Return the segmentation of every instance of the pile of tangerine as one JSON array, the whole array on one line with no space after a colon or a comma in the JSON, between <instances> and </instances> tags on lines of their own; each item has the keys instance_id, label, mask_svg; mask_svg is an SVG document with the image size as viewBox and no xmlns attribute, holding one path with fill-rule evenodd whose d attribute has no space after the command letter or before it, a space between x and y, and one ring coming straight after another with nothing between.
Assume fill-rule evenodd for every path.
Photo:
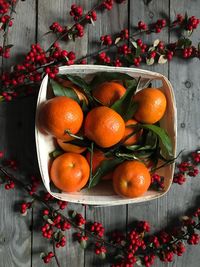
<instances>
[{"instance_id":1,"label":"pile of tangerine","mask_svg":"<svg viewBox=\"0 0 200 267\"><path fill-rule=\"evenodd\" d=\"M64 192L73 192L80 191L88 182L91 176L90 170L94 173L103 161L108 158L104 155L103 149L112 147L120 142L123 145L132 145L137 143L142 134L142 130L134 134L135 128L129 126L139 123L155 124L162 118L165 112L167 103L164 93L159 88L146 88L139 91L134 95L132 100L137 102L138 106L133 118L125 122L120 114L110 107L125 94L126 89L120 82L114 81L100 83L92 92L93 97L98 101L99 105L91 109L85 116L81 107L76 101L69 97L63 96L57 96L45 102L39 112L39 124L42 131L55 137L57 145L65 152L54 159L50 169L50 178L56 187ZM115 167L115 169L101 178L103 180L112 179L115 192L121 196L131 198L143 195L149 188L151 181L151 177L148 167L143 163L137 160L126 160ZM90 168L91 158L91 153L87 148L70 143L76 134L81 134L94 143L96 147L93 152L92 163L92 168ZM63 79L62 84L67 90L68 87L72 88L80 100L84 100L88 103L86 95L82 92L78 86L69 81Z\"/></svg>"}]
</instances>

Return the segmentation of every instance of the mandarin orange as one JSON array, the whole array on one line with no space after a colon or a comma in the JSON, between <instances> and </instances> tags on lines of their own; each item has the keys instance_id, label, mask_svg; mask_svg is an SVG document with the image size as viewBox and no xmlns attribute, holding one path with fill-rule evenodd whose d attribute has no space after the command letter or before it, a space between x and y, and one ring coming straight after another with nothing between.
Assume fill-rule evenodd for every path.
<instances>
[{"instance_id":1,"label":"mandarin orange","mask_svg":"<svg viewBox=\"0 0 200 267\"><path fill-rule=\"evenodd\" d=\"M93 141L98 145L103 148L110 147L116 144L121 140L124 135L125 129L125 125L124 121L120 115L116 112L110 108L104 106L100 106L93 109L88 113L85 120L84 127L85 134L89 139Z\"/></svg>"},{"instance_id":2,"label":"mandarin orange","mask_svg":"<svg viewBox=\"0 0 200 267\"><path fill-rule=\"evenodd\" d=\"M116 193L124 197L135 198L133 197L138 197L144 194L148 189L150 185L151 181L151 177L149 172L147 168L144 164L140 162L135 160L136 161L126 161L117 166L113 174L113 186Z\"/></svg>"},{"instance_id":3,"label":"mandarin orange","mask_svg":"<svg viewBox=\"0 0 200 267\"><path fill-rule=\"evenodd\" d=\"M70 131L72 134L76 134L79 130L81 127L83 120L83 113L81 108L77 102L70 98L63 96L58 96L60 97L55 97L45 102L43 106L41 108L39 114L38 121L40 126L45 132L54 136L57 138L64 140L68 140L68 134L66 134L66 130Z\"/></svg>"},{"instance_id":4,"label":"mandarin orange","mask_svg":"<svg viewBox=\"0 0 200 267\"><path fill-rule=\"evenodd\" d=\"M113 104L125 94L126 90L124 86L119 83L111 81L112 82L105 82L96 87L93 91L93 96L103 104L101 105L110 106Z\"/></svg>"},{"instance_id":5,"label":"mandarin orange","mask_svg":"<svg viewBox=\"0 0 200 267\"><path fill-rule=\"evenodd\" d=\"M135 119L140 122L149 124L153 124L159 121L163 116L165 112L167 103L166 98L163 92L160 90L156 88L146 88L136 93L132 100L138 103L138 108L134 116Z\"/></svg>"},{"instance_id":6,"label":"mandarin orange","mask_svg":"<svg viewBox=\"0 0 200 267\"><path fill-rule=\"evenodd\" d=\"M82 155L74 153L65 153L57 157L53 162L50 171L50 177L55 186L59 189L65 192L75 192L81 190L86 184L89 178L90 169L87 160Z\"/></svg>"}]
</instances>

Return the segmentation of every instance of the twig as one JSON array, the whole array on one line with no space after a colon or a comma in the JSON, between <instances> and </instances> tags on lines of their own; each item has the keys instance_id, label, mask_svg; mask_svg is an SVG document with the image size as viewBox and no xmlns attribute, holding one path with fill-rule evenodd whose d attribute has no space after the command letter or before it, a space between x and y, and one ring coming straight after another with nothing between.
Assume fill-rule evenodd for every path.
<instances>
[{"instance_id":1,"label":"twig","mask_svg":"<svg viewBox=\"0 0 200 267\"><path fill-rule=\"evenodd\" d=\"M53 213L55 213L59 215L66 221L71 224L74 228L80 230L78 231L84 232L89 236L94 239L101 243L114 248L117 249L123 249L123 247L122 246L113 244L101 238L90 232L90 231L79 226L72 220L56 210L50 205L41 197L35 193L31 195L31 197L40 202L48 208ZM0 171L8 177L9 177L9 179L13 181L19 186L24 189L28 194L29 192L29 190L25 184L18 179L13 175L7 172L7 170L1 166L0 167Z\"/></svg>"},{"instance_id":2,"label":"twig","mask_svg":"<svg viewBox=\"0 0 200 267\"><path fill-rule=\"evenodd\" d=\"M12 3L9 16L10 16L9 20L5 23L7 23L4 33L3 38L2 51L6 50L5 49L8 37L9 27L9 23L12 19L13 12L14 14L15 12L15 11L17 4L19 0L18 0L14 3ZM4 63L4 58L2 54L2 71L1 71L3 75Z\"/></svg>"},{"instance_id":3,"label":"twig","mask_svg":"<svg viewBox=\"0 0 200 267\"><path fill-rule=\"evenodd\" d=\"M68 34L72 32L72 31L75 27L78 23L79 24L85 20L86 15L87 15L94 11L100 7L102 3L102 1L100 1L100 3L95 6L91 9L77 21L66 31L65 32L58 35L58 36L50 46L47 50L46 52L47 52L52 48L55 43L61 39L62 39L68 35Z\"/></svg>"},{"instance_id":4,"label":"twig","mask_svg":"<svg viewBox=\"0 0 200 267\"><path fill-rule=\"evenodd\" d=\"M57 256L56 250L54 237L52 238L53 246L53 251L56 262L58 267L61 267L59 260Z\"/></svg>"}]
</instances>

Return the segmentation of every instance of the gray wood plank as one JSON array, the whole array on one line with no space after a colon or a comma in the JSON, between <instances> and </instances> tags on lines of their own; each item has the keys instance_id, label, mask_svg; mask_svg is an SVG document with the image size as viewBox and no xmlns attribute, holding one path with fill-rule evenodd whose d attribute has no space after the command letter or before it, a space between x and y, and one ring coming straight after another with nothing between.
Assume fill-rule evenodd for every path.
<instances>
[{"instance_id":1,"label":"gray wood plank","mask_svg":"<svg viewBox=\"0 0 200 267\"><path fill-rule=\"evenodd\" d=\"M24 267L31 266L31 233L30 229L32 220L32 216L31 212L25 217L21 217L20 213L16 211L16 204L24 200L23 199L24 195L16 190L8 192L1 187L0 192L1 197L0 202L0 207L1 211L0 218L0 252L1 266L6 267ZM6 157L15 157L18 161L22 162L22 169L30 171L32 164L34 152L30 153L32 147L31 143L34 143L34 139L31 131L34 118L33 113L33 100L28 98L25 100L19 100L19 102L7 103L1 103L0 110L0 122L1 128L0 145L0 149L6 151ZM27 52L31 43L35 41L35 1L31 0L26 3L19 1L16 11L14 23L14 25L10 30L8 42L15 45L14 46L11 51L12 58L4 62L7 67L17 62L21 56ZM25 109L28 113L24 112Z\"/></svg>"},{"instance_id":2,"label":"gray wood plank","mask_svg":"<svg viewBox=\"0 0 200 267\"><path fill-rule=\"evenodd\" d=\"M187 61L180 59L179 60L175 60L170 64L169 75L170 80L174 88L176 98L178 114L178 151L185 149L187 152L198 148L200 135L199 118L200 92L199 69L199 59L187 60ZM199 206L199 198L200 184L197 177L193 179L189 178L186 184L180 188L179 186L173 186L168 195L169 202L168 203L168 215L170 218L177 217L177 214L181 214L191 208L195 204ZM170 2L170 8L171 18L174 20L175 12L184 14L186 10L189 16L195 15L199 18L199 1L191 1L189 2L185 0L181 2L175 0ZM200 246L188 246L187 251L182 257L178 257L172 266L188 267L186 266L198 267L200 259ZM200 28L192 36L193 43L197 46L199 41ZM171 35L169 40L173 41L176 36Z\"/></svg>"},{"instance_id":3,"label":"gray wood plank","mask_svg":"<svg viewBox=\"0 0 200 267\"><path fill-rule=\"evenodd\" d=\"M44 32L45 33L49 31L49 27L55 20L64 25L72 26L74 23L71 16L69 16L69 12L74 1L70 0L70 1L59 0L55 2L54 0L44 0L42 1L38 1L38 42L43 44L45 48L49 47L49 46L55 38L55 35L50 35L44 36ZM79 267L84 266L84 252L77 243L73 242L72 237L73 230L66 233L67 243L66 247L57 249L57 253L62 266L70 266ZM46 266L39 257L39 252L44 249L47 251L52 249L52 248L48 241L41 238L41 233L37 231L33 233L33 266ZM77 57L86 53L87 49L87 31L84 37L85 38L77 39L75 44L73 41L67 42L60 42L62 48L68 51L75 51L77 56ZM78 205L70 204L68 209L73 209L80 213L85 214L85 209L82 205ZM76 1L76 4L81 4L86 11L87 9L87 4ZM53 259L49 266L55 266L55 262ZM37 228L37 223L35 220L34 224ZM38 213L35 210L34 213Z\"/></svg>"},{"instance_id":4,"label":"gray wood plank","mask_svg":"<svg viewBox=\"0 0 200 267\"><path fill-rule=\"evenodd\" d=\"M100 36L107 34L112 34L111 35L120 31L123 29L128 27L128 0L125 4L119 5L115 5L111 11L106 11L103 13L98 13L97 17L98 17L97 21L94 28L91 24L88 28L88 37L90 42L88 49L88 53L91 53L99 49L100 49ZM86 210L86 217L88 221L98 221L102 223L105 228L106 232L118 229L125 231L126 229L126 205L122 206L112 207L96 207L90 208ZM100 266L111 266L108 264L103 262L92 252L86 249L85 258L85 267ZM93 61L91 59L88 63Z\"/></svg>"},{"instance_id":5,"label":"gray wood plank","mask_svg":"<svg viewBox=\"0 0 200 267\"><path fill-rule=\"evenodd\" d=\"M31 266L31 242L32 238L31 234L32 214L30 210L26 217L22 217L19 212L19 205L25 200L27 196L17 189L9 191L4 190L1 185L0 192L1 196L0 201L0 206L1 210L0 217L0 256L1 262L0 266L7 267L26 267ZM33 128L34 115L33 111L34 107L32 98L24 100L20 100L16 102L1 104L0 109L0 119L1 135L0 139L1 149L6 152L6 157L14 157L21 163L19 172L17 170L17 176L21 177L21 170L29 173L33 173L33 162L35 161L34 136L34 126Z\"/></svg>"},{"instance_id":6,"label":"gray wood plank","mask_svg":"<svg viewBox=\"0 0 200 267\"><path fill-rule=\"evenodd\" d=\"M150 222L152 231L156 231L166 226L167 225L168 211L168 203L170 200L167 194L163 198L156 200L148 202L135 205L128 205L128 224L130 225L132 221L137 220L146 220ZM152 23L162 16L161 14L165 13L169 14L169 1L160 1L156 0L152 1L149 5L144 5L145 1L137 0L133 1L130 1L130 28L133 33L135 31L133 27L137 26L138 21L142 20L148 24ZM144 35L141 37L137 37L142 39L145 43L150 44L155 40L159 39L165 42L168 42L168 32L165 28L159 35L155 34L148 35ZM145 65L141 65L141 68L159 72L168 77L168 64L148 66L144 64ZM155 266L160 267L165 265L159 261L155 262ZM159 85L155 83L155 86L159 86Z\"/></svg>"}]
</instances>

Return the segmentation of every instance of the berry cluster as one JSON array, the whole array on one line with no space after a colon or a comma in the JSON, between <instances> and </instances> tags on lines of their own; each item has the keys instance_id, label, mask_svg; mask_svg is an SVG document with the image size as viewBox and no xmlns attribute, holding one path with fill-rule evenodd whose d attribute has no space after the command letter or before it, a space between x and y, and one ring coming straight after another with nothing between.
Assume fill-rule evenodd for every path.
<instances>
[{"instance_id":1,"label":"berry cluster","mask_svg":"<svg viewBox=\"0 0 200 267\"><path fill-rule=\"evenodd\" d=\"M138 29L141 30L147 30L147 24L142 21L139 21L138 24Z\"/></svg>"},{"instance_id":2,"label":"berry cluster","mask_svg":"<svg viewBox=\"0 0 200 267\"><path fill-rule=\"evenodd\" d=\"M114 2L113 0L106 0L102 2L101 6L104 8L108 10L111 10L113 6Z\"/></svg>"},{"instance_id":3,"label":"berry cluster","mask_svg":"<svg viewBox=\"0 0 200 267\"><path fill-rule=\"evenodd\" d=\"M156 33L160 33L161 31L166 25L167 24L165 19L158 19L156 23L154 24L154 28Z\"/></svg>"},{"instance_id":4,"label":"berry cluster","mask_svg":"<svg viewBox=\"0 0 200 267\"><path fill-rule=\"evenodd\" d=\"M58 202L57 200L57 203L60 209L63 210L67 207L68 202L59 200Z\"/></svg>"},{"instance_id":5,"label":"berry cluster","mask_svg":"<svg viewBox=\"0 0 200 267\"><path fill-rule=\"evenodd\" d=\"M103 45L108 45L108 46L112 45L112 37L109 35L103 35L103 37L102 35L100 39Z\"/></svg>"},{"instance_id":6,"label":"berry cluster","mask_svg":"<svg viewBox=\"0 0 200 267\"><path fill-rule=\"evenodd\" d=\"M40 183L40 179L39 179L36 177L32 175L31 178L31 183L29 187L29 194L32 195L36 192L39 187Z\"/></svg>"},{"instance_id":7,"label":"berry cluster","mask_svg":"<svg viewBox=\"0 0 200 267\"><path fill-rule=\"evenodd\" d=\"M110 57L104 52L101 52L98 56L98 60L100 63L109 64L111 61Z\"/></svg>"},{"instance_id":8,"label":"berry cluster","mask_svg":"<svg viewBox=\"0 0 200 267\"><path fill-rule=\"evenodd\" d=\"M0 47L0 56L4 57L5 58L9 58L10 56L10 47L8 46L9 47L4 47L4 49L1 45Z\"/></svg>"},{"instance_id":9,"label":"berry cluster","mask_svg":"<svg viewBox=\"0 0 200 267\"><path fill-rule=\"evenodd\" d=\"M0 28L0 30L5 28L6 24L7 26L7 23L10 28L13 24L13 23L9 15L5 15L1 17L0 20L1 24L2 24Z\"/></svg>"},{"instance_id":10,"label":"berry cluster","mask_svg":"<svg viewBox=\"0 0 200 267\"><path fill-rule=\"evenodd\" d=\"M80 24L76 24L75 29L75 35L78 37L83 37L84 35L84 27Z\"/></svg>"},{"instance_id":11,"label":"berry cluster","mask_svg":"<svg viewBox=\"0 0 200 267\"><path fill-rule=\"evenodd\" d=\"M21 214L25 214L27 211L27 209L30 209L32 205L32 202L25 202L21 204L20 209Z\"/></svg>"},{"instance_id":12,"label":"berry cluster","mask_svg":"<svg viewBox=\"0 0 200 267\"><path fill-rule=\"evenodd\" d=\"M54 256L54 253L52 252L50 252L42 258L45 264L49 263Z\"/></svg>"},{"instance_id":13,"label":"berry cluster","mask_svg":"<svg viewBox=\"0 0 200 267\"><path fill-rule=\"evenodd\" d=\"M88 238L89 237L85 235L80 233L76 233L75 236L77 240L80 244L84 242L87 242Z\"/></svg>"},{"instance_id":14,"label":"berry cluster","mask_svg":"<svg viewBox=\"0 0 200 267\"><path fill-rule=\"evenodd\" d=\"M105 229L104 228L102 224L98 222L96 222L92 223L89 227L89 231L100 237L103 237Z\"/></svg>"},{"instance_id":15,"label":"berry cluster","mask_svg":"<svg viewBox=\"0 0 200 267\"><path fill-rule=\"evenodd\" d=\"M101 255L101 256L105 255L105 254L107 251L106 247L97 242L95 244L95 254L97 255Z\"/></svg>"},{"instance_id":16,"label":"berry cluster","mask_svg":"<svg viewBox=\"0 0 200 267\"><path fill-rule=\"evenodd\" d=\"M118 47L118 53L124 55L130 54L131 53L131 49L129 48L127 44L123 44L123 45Z\"/></svg>"},{"instance_id":17,"label":"berry cluster","mask_svg":"<svg viewBox=\"0 0 200 267\"><path fill-rule=\"evenodd\" d=\"M192 155L192 159L193 157L194 165L192 162L188 161L184 161L177 165L178 171L179 172L175 173L173 181L174 183L183 184L186 180L186 176L195 177L199 174L199 170L195 164L198 164L200 159L199 154L198 152L193 152Z\"/></svg>"},{"instance_id":18,"label":"berry cluster","mask_svg":"<svg viewBox=\"0 0 200 267\"><path fill-rule=\"evenodd\" d=\"M86 222L86 221L81 214L77 213L75 217L75 221L78 226L81 226L85 224Z\"/></svg>"},{"instance_id":19,"label":"berry cluster","mask_svg":"<svg viewBox=\"0 0 200 267\"><path fill-rule=\"evenodd\" d=\"M164 177L161 176L155 173L151 176L151 184L154 188L154 186L157 188L162 190L163 188L164 190Z\"/></svg>"},{"instance_id":20,"label":"berry cluster","mask_svg":"<svg viewBox=\"0 0 200 267\"><path fill-rule=\"evenodd\" d=\"M96 11L91 11L93 12L89 12L85 17L85 18L90 24L92 21L96 21L97 19L97 15Z\"/></svg>"},{"instance_id":21,"label":"berry cluster","mask_svg":"<svg viewBox=\"0 0 200 267\"><path fill-rule=\"evenodd\" d=\"M72 4L71 8L70 15L71 16L73 17L75 21L79 20L80 16L81 18L83 14L83 10L82 7L75 4Z\"/></svg>"},{"instance_id":22,"label":"berry cluster","mask_svg":"<svg viewBox=\"0 0 200 267\"><path fill-rule=\"evenodd\" d=\"M127 29L123 29L120 33L119 35L122 40L128 40L129 38L129 30Z\"/></svg>"},{"instance_id":23,"label":"berry cluster","mask_svg":"<svg viewBox=\"0 0 200 267\"><path fill-rule=\"evenodd\" d=\"M186 25L186 29L190 31L191 31L197 28L200 22L200 19L199 19L194 16L193 16L189 18Z\"/></svg>"},{"instance_id":24,"label":"berry cluster","mask_svg":"<svg viewBox=\"0 0 200 267\"><path fill-rule=\"evenodd\" d=\"M55 33L62 33L64 29L63 28L58 22L53 22L51 26L49 27L51 31L53 31Z\"/></svg>"}]
</instances>

